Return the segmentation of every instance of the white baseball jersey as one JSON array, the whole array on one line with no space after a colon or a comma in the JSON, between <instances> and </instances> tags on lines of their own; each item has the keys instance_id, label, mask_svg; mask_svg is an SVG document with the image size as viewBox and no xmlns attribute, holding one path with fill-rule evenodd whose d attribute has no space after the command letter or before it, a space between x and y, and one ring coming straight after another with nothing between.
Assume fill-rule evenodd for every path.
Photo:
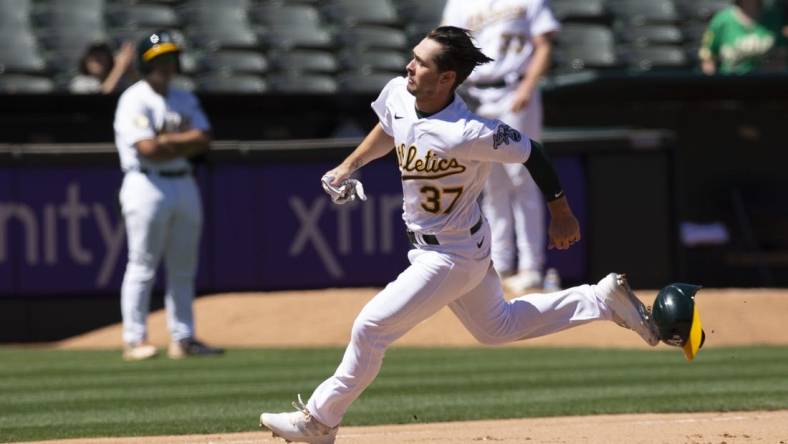
<instances>
[{"instance_id":1,"label":"white baseball jersey","mask_svg":"<svg viewBox=\"0 0 788 444\"><path fill-rule=\"evenodd\" d=\"M533 37L559 30L560 26L549 8L546 0L448 0L444 12L443 23L471 30L482 52L493 59L493 62L477 67L469 78L473 82L481 82L498 81L513 76L517 77L525 72L533 52L533 46L530 42Z\"/></svg>"},{"instance_id":2,"label":"white baseball jersey","mask_svg":"<svg viewBox=\"0 0 788 444\"><path fill-rule=\"evenodd\" d=\"M404 203L403 219L410 230L427 234L466 231L479 220L481 213L476 203L490 169L490 162L507 163L524 163L529 157L531 148L529 139L498 120L480 118L471 112L457 94L446 108L426 118L419 118L416 112L415 97L406 90L406 78L398 77L388 83L372 106L384 131L394 138L399 166L402 176Z\"/></svg>"},{"instance_id":3,"label":"white baseball jersey","mask_svg":"<svg viewBox=\"0 0 788 444\"><path fill-rule=\"evenodd\" d=\"M152 161L141 156L135 147L136 142L148 139L154 139L158 133L182 131L190 129L210 130L210 125L197 99L191 92L170 88L166 96L162 96L155 92L146 81L140 80L124 91L119 100L116 111L114 125L116 144L120 156L121 168L126 171L144 168L163 170L180 170L190 167L186 158L178 158L166 161Z\"/></svg>"},{"instance_id":4,"label":"white baseball jersey","mask_svg":"<svg viewBox=\"0 0 788 444\"><path fill-rule=\"evenodd\" d=\"M163 257L165 262L167 289L165 296L171 339L176 341L194 337L192 305L202 223L202 207L199 191L186 158L180 157L164 161L155 161L140 155L135 146L140 140L153 139L158 134L166 132L179 132L191 129L210 130L210 125L195 96L188 92L170 88L166 96L158 95L144 79L134 84L121 95L116 111L114 127L122 169L126 172L119 195L125 222L129 254L121 290L121 307L124 343L133 344L145 340L147 333L147 318L155 273ZM167 172L179 174L169 176L158 174Z\"/></svg>"}]
</instances>

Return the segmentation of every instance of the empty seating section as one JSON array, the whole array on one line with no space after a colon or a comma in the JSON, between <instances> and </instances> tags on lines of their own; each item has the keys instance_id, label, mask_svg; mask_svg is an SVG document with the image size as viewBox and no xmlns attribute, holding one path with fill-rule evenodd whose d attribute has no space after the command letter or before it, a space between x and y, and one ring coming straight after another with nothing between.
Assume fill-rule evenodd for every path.
<instances>
[{"instance_id":1,"label":"empty seating section","mask_svg":"<svg viewBox=\"0 0 788 444\"><path fill-rule=\"evenodd\" d=\"M79 59L90 44L103 41L118 49L124 41L135 41L156 29L172 29L183 46L181 73L175 81L179 86L202 92L254 94L267 93L376 93L390 77L401 74L410 57L410 49L430 30L440 23L445 0L10 0L0 1L0 93L42 93L67 91L69 82L78 73ZM697 49L708 21L715 12L729 4L731 0L551 0L553 11L564 27L555 40L553 74L589 70L622 70L634 73L656 70L692 70L697 66Z\"/></svg>"}]
</instances>

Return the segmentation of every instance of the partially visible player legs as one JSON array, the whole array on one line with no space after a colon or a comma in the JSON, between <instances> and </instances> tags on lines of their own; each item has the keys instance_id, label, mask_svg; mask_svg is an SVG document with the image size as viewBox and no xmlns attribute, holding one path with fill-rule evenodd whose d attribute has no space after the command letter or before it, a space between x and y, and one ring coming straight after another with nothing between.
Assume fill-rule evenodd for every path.
<instances>
[{"instance_id":1,"label":"partially visible player legs","mask_svg":"<svg viewBox=\"0 0 788 444\"><path fill-rule=\"evenodd\" d=\"M150 296L155 279L156 270L159 264L167 235L167 221L170 213L169 202L143 174L134 172L126 174L121 188L120 197L126 228L128 248L128 260L121 287L121 308L123 324L124 360L140 360L155 356L156 348L147 343L147 318L150 307Z\"/></svg>"},{"instance_id":2,"label":"partially visible player legs","mask_svg":"<svg viewBox=\"0 0 788 444\"><path fill-rule=\"evenodd\" d=\"M521 168L517 165L504 165L514 184L515 205L513 202L513 214L516 238L516 249L518 260L517 275L506 281L505 285L512 291L518 294L523 292L530 288L542 287L542 283L546 244L545 213L544 201L541 193L527 169ZM519 113L508 111L501 116L501 120L508 123L534 140L540 141L542 137L543 115L541 93L535 90L527 107Z\"/></svg>"},{"instance_id":3,"label":"partially visible player legs","mask_svg":"<svg viewBox=\"0 0 788 444\"><path fill-rule=\"evenodd\" d=\"M485 187L484 204L483 210L490 221L493 232L493 261L499 274L505 278L504 285L510 290L519 294L530 288L541 287L546 245L546 238L544 204L541 193L526 168L518 164L494 165ZM488 97L489 102L479 109L485 112L485 117L497 118L534 140L541 140L543 118L540 91L535 91L528 106L518 113L511 112L511 99L515 94L509 94L496 100L493 96Z\"/></svg>"},{"instance_id":4,"label":"partially visible player legs","mask_svg":"<svg viewBox=\"0 0 788 444\"><path fill-rule=\"evenodd\" d=\"M335 374L318 386L303 410L290 413L275 414L263 413L261 417L261 425L271 429L275 435L294 441L331 443L336 432L336 428L350 405L376 377L380 369L385 351L388 346L419 323L431 316L460 295L476 287L484 277L490 262L459 259L442 253L422 250L411 250L409 254L410 266L371 300L362 310L354 322L350 343Z\"/></svg>"},{"instance_id":5,"label":"partially visible player legs","mask_svg":"<svg viewBox=\"0 0 788 444\"><path fill-rule=\"evenodd\" d=\"M485 344L499 344L547 335L596 320L610 320L635 331L650 345L655 345L658 341L655 327L652 320L648 318L645 306L636 299L621 275L611 273L595 285L582 285L551 293L526 295L507 302L504 298L497 276L491 270L477 288L450 304L450 308L475 338Z\"/></svg>"},{"instance_id":6,"label":"partially visible player legs","mask_svg":"<svg viewBox=\"0 0 788 444\"><path fill-rule=\"evenodd\" d=\"M171 358L176 359L194 355L202 356L222 354L223 350L205 345L196 339L193 318L193 303L195 292L195 279L198 263L200 238L202 223L202 208L198 188L191 177L169 181L168 186L172 187L176 200L165 256L167 279L167 291L165 297L165 304L171 340L167 355Z\"/></svg>"},{"instance_id":7,"label":"partially visible player legs","mask_svg":"<svg viewBox=\"0 0 788 444\"><path fill-rule=\"evenodd\" d=\"M482 210L490 225L491 233L491 258L496 271L503 278L514 275L516 271L515 229L512 208L514 197L514 187L502 164L493 163L491 167L491 172L485 184L484 194L482 200Z\"/></svg>"}]
</instances>

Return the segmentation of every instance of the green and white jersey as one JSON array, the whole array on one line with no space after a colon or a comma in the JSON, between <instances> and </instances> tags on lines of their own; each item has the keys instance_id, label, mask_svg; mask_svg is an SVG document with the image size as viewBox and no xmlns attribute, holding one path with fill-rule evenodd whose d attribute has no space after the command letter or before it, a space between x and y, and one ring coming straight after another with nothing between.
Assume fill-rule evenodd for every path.
<instances>
[{"instance_id":1,"label":"green and white jersey","mask_svg":"<svg viewBox=\"0 0 788 444\"><path fill-rule=\"evenodd\" d=\"M718 71L723 74L742 74L750 72L759 67L765 55L775 47L779 40L780 35L781 19L771 8L766 8L759 20L751 24L744 24L735 6L730 6L720 11L713 17L704 35L700 51L701 58L712 58L718 66Z\"/></svg>"}]
</instances>

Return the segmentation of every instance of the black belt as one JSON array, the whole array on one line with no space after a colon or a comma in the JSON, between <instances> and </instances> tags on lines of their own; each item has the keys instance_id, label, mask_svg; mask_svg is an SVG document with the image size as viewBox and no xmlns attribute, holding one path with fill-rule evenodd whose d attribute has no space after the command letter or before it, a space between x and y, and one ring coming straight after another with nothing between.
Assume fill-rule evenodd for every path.
<instances>
[{"instance_id":1,"label":"black belt","mask_svg":"<svg viewBox=\"0 0 788 444\"><path fill-rule=\"evenodd\" d=\"M147 175L152 173L166 178L175 178L180 177L187 176L191 174L191 169L172 170L156 171L150 170L146 168L141 168L137 171Z\"/></svg>"},{"instance_id":2,"label":"black belt","mask_svg":"<svg viewBox=\"0 0 788 444\"><path fill-rule=\"evenodd\" d=\"M499 80L483 82L475 82L471 83L471 86L482 89L493 88L502 88L507 86L507 82L503 79L499 79ZM522 80L523 76L518 77L518 81Z\"/></svg>"},{"instance_id":3,"label":"black belt","mask_svg":"<svg viewBox=\"0 0 788 444\"><path fill-rule=\"evenodd\" d=\"M420 236L426 244L431 245L440 245L440 244L436 236L431 234L424 234ZM480 217L477 223L470 228L470 234L473 235L482 227L483 222L483 218ZM417 241L416 234L410 230L406 230L406 233L411 244L416 245Z\"/></svg>"}]
</instances>

